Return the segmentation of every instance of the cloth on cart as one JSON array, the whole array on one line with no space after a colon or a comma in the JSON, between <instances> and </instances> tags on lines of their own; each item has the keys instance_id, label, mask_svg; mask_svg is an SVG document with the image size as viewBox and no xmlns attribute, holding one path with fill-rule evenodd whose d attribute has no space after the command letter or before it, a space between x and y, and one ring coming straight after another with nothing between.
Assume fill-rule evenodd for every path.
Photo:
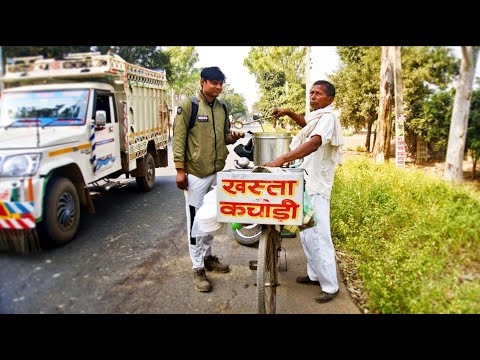
<instances>
[{"instance_id":1,"label":"cloth on cart","mask_svg":"<svg viewBox=\"0 0 480 360\"><path fill-rule=\"evenodd\" d=\"M213 236L218 235L226 235L227 223L222 223L217 221L217 190L215 185L212 190L207 193L204 197L203 202L196 214L194 220L192 227L191 234L192 237L202 236L209 235Z\"/></svg>"}]
</instances>

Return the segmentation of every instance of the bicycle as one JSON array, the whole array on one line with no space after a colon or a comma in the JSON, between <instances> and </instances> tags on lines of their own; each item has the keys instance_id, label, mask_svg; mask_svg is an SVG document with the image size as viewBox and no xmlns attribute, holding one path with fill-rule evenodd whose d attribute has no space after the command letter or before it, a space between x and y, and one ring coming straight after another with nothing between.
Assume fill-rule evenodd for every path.
<instances>
[{"instance_id":1,"label":"bicycle","mask_svg":"<svg viewBox=\"0 0 480 360\"><path fill-rule=\"evenodd\" d=\"M283 168L273 171L262 167L258 167L251 171L247 169L237 170L233 169L217 173L217 199L218 205L217 221L240 223L247 227L251 224L261 230L258 247L257 260L257 309L259 314L274 314L276 310L276 289L279 285L278 276L280 253L282 249L282 237L296 237L295 232L289 233L282 232L286 226L301 225L303 220L303 192L304 188L303 169ZM285 254L285 271L286 269L286 252Z\"/></svg>"},{"instance_id":2,"label":"bicycle","mask_svg":"<svg viewBox=\"0 0 480 360\"><path fill-rule=\"evenodd\" d=\"M262 225L262 230L258 247L257 274L257 309L259 314L276 314L276 289L279 285L278 278L278 274L280 254L282 247L282 231L275 228L279 225ZM285 254L285 265L286 263L286 252Z\"/></svg>"}]
</instances>

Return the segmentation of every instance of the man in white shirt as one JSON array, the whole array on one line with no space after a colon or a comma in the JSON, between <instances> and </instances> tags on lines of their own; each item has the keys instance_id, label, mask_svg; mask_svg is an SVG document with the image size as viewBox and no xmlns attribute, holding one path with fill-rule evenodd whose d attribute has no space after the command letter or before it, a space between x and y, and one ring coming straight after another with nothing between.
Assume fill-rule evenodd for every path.
<instances>
[{"instance_id":1,"label":"man in white shirt","mask_svg":"<svg viewBox=\"0 0 480 360\"><path fill-rule=\"evenodd\" d=\"M301 241L307 260L307 275L297 277L297 282L304 284L313 284L322 286L320 295L314 299L320 303L328 302L338 295L339 288L336 269L335 252L331 236L330 223L330 197L334 179L335 166L342 163L343 149L344 142L339 121L334 113L331 105L335 97L335 87L327 81L321 80L314 83L310 91L310 105L313 111L305 116L297 114L289 109L275 108L271 116L277 118L287 115L303 128L290 144L291 151L274 160L262 165L270 167L278 167L295 160L304 158L300 167L305 169L305 178L306 190L311 197L317 221L316 226L303 230L300 234Z\"/></svg>"}]
</instances>

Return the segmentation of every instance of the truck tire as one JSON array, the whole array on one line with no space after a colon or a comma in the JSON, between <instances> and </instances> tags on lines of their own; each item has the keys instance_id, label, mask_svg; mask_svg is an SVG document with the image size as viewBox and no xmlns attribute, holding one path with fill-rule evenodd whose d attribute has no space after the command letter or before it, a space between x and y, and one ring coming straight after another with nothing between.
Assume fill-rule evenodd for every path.
<instances>
[{"instance_id":1,"label":"truck tire","mask_svg":"<svg viewBox=\"0 0 480 360\"><path fill-rule=\"evenodd\" d=\"M52 177L47 186L43 206L43 218L39 226L39 233L43 244L47 245L58 245L66 243L70 241L75 237L80 221L80 203L76 188L70 179L61 177Z\"/></svg>"},{"instance_id":2,"label":"truck tire","mask_svg":"<svg viewBox=\"0 0 480 360\"><path fill-rule=\"evenodd\" d=\"M248 246L256 246L259 242L262 231L262 226L259 224L251 224L245 226L240 229L233 230L234 237L240 244Z\"/></svg>"},{"instance_id":3,"label":"truck tire","mask_svg":"<svg viewBox=\"0 0 480 360\"><path fill-rule=\"evenodd\" d=\"M155 161L151 153L147 152L145 158L146 176L136 177L136 182L139 189L145 192L149 192L154 188L155 182Z\"/></svg>"}]
</instances>

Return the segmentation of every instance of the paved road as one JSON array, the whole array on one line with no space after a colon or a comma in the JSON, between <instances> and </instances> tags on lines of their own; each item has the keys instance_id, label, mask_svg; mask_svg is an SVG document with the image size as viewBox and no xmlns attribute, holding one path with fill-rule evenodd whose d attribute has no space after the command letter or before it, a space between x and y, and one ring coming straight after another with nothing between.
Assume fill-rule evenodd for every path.
<instances>
[{"instance_id":1,"label":"paved road","mask_svg":"<svg viewBox=\"0 0 480 360\"><path fill-rule=\"evenodd\" d=\"M194 290L186 237L183 193L175 187L175 171L170 153L170 166L165 169L157 169L156 188L149 194L138 193L134 182L123 188L112 190L94 200L98 214L83 214L78 236L70 243L58 248L28 255L1 253L0 258L0 313L115 314L256 314L256 271L249 269L248 262L257 258L257 248L240 245L231 234L215 237L214 252L232 268L229 274L209 274L214 290L206 294ZM305 257L298 238L284 240L288 270L279 271L280 285L278 289L277 314L356 314L360 312L342 282L339 296L332 302L325 304L316 304L314 298L319 290L316 286L299 285L294 278L305 271ZM232 154L228 160L229 167L237 154ZM281 267L286 267L282 257Z\"/></svg>"}]
</instances>

